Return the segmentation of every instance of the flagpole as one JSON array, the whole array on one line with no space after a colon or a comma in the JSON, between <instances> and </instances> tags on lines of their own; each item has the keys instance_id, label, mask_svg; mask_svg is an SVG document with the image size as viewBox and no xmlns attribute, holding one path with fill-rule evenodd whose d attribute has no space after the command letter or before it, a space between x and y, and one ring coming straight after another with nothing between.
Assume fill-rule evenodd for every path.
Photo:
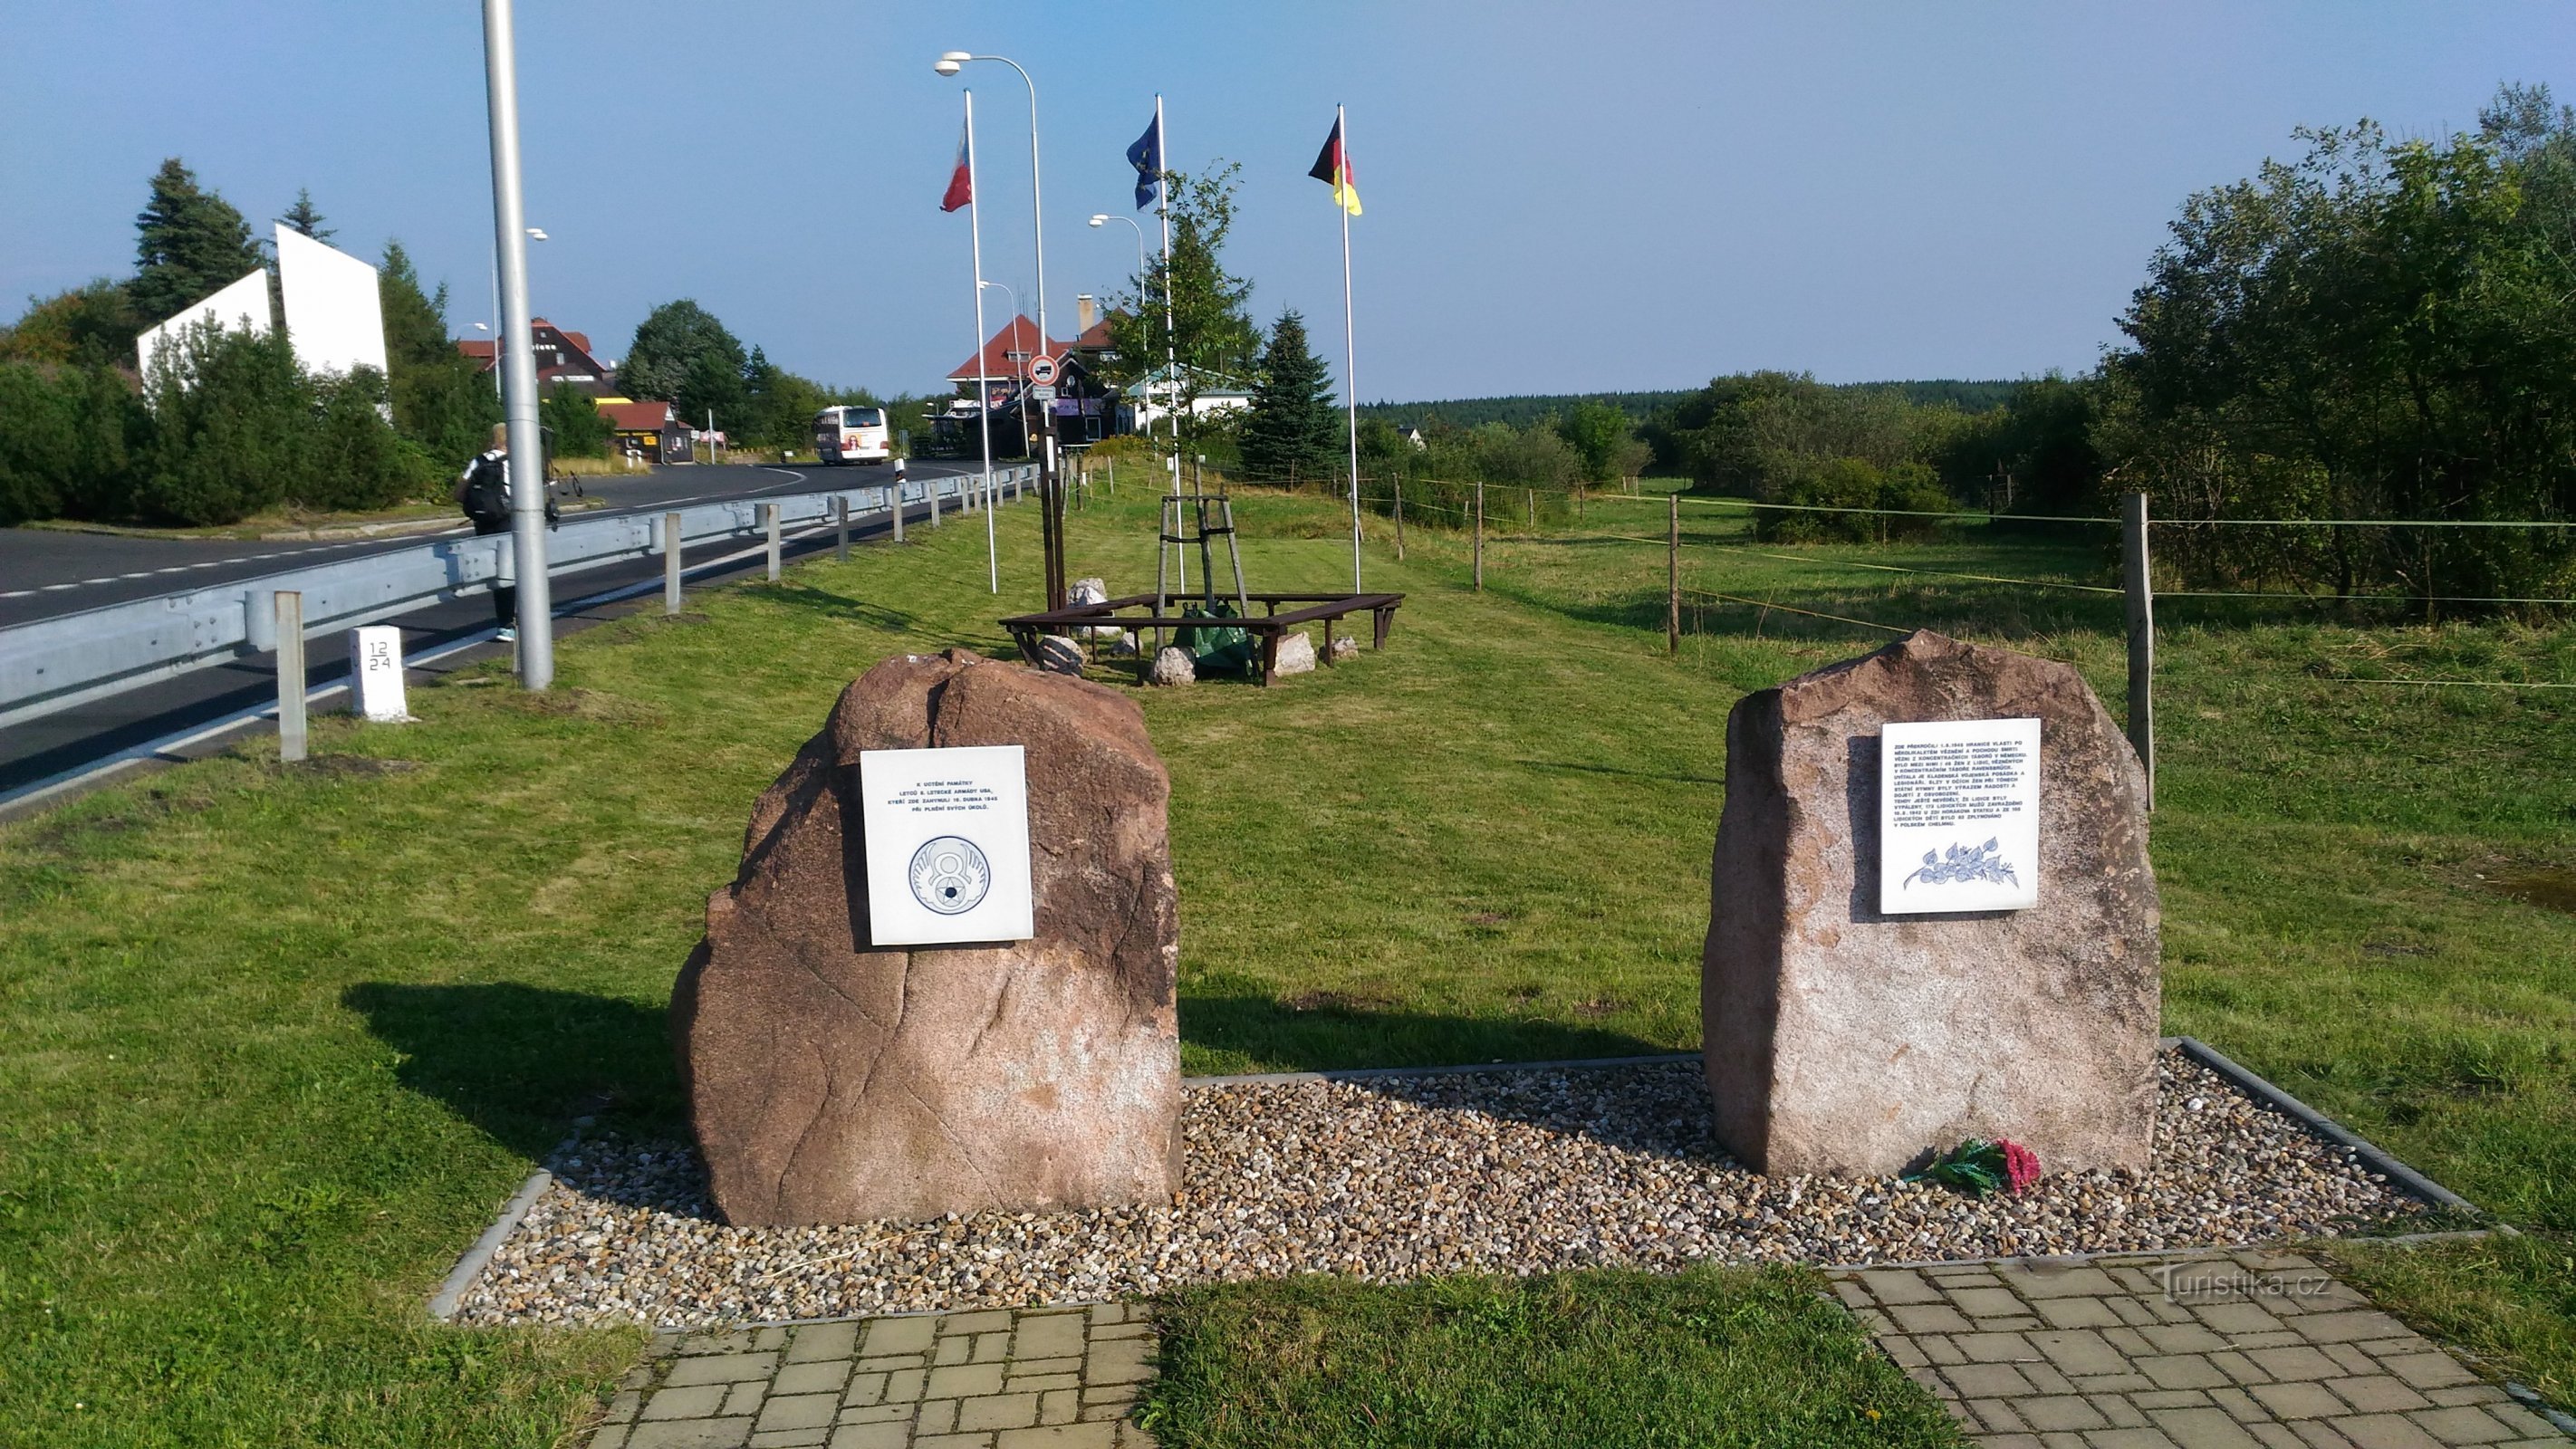
<instances>
[{"instance_id":1,"label":"flagpole","mask_svg":"<svg viewBox=\"0 0 2576 1449\"><path fill-rule=\"evenodd\" d=\"M986 342L980 251L980 193L976 180L972 93L970 88L964 94L971 246L974 272L975 352L977 371L979 428L982 444L982 493L988 548L988 576L991 593L998 594L998 561L994 520L989 409L992 392L985 366ZM938 507L934 491L933 508Z\"/></svg>"},{"instance_id":2,"label":"flagpole","mask_svg":"<svg viewBox=\"0 0 2576 1449\"><path fill-rule=\"evenodd\" d=\"M1337 209L1341 215L1341 235L1344 272L1346 363L1345 377L1348 426L1354 581L1354 594L1362 592L1360 485L1356 430L1355 344L1352 311L1351 255L1348 206L1337 196ZM1349 145L1344 107L1337 105L1336 133L1339 137L1343 171L1348 174Z\"/></svg>"},{"instance_id":3,"label":"flagpole","mask_svg":"<svg viewBox=\"0 0 2576 1449\"><path fill-rule=\"evenodd\" d=\"M1179 493L1181 443L1178 416L1180 388L1177 372L1173 293L1172 252L1168 178L1170 150L1164 119L1163 98L1158 92L1155 103L1155 133L1158 147L1157 208L1161 224L1167 355L1166 382L1166 414L1173 435L1170 464L1172 493Z\"/></svg>"}]
</instances>

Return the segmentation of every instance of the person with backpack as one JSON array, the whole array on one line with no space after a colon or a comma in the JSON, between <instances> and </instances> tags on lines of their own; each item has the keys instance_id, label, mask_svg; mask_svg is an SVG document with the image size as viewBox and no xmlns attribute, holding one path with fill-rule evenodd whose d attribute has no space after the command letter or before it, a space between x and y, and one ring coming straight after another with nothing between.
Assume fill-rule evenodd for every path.
<instances>
[{"instance_id":1,"label":"person with backpack","mask_svg":"<svg viewBox=\"0 0 2576 1449\"><path fill-rule=\"evenodd\" d=\"M489 449L477 456L460 475L453 496L479 537L508 532L513 524L513 499L506 424L495 424ZM496 586L493 595L500 640L515 641L516 588L512 586ZM546 492L543 514L549 527L559 523L559 512L550 487Z\"/></svg>"}]
</instances>

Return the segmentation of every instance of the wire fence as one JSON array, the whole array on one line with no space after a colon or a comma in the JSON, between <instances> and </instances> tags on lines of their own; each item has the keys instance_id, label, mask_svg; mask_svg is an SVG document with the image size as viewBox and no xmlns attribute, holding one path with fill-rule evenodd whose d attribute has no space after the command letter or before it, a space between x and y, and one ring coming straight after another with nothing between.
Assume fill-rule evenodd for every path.
<instances>
[{"instance_id":1,"label":"wire fence","mask_svg":"<svg viewBox=\"0 0 2576 1449\"><path fill-rule=\"evenodd\" d=\"M2149 519L2142 494L2125 499L2126 516L1996 513L1781 503L1650 490L1410 477L1398 480L1362 475L1359 500L1368 539L1381 546L1461 549L1477 590L1492 582L1533 596L1626 597L1625 616L1642 622L1660 591L1668 654L1679 656L1685 636L1856 630L1871 636L1904 636L1919 627L1998 638L2023 651L2101 667L2102 651L2070 643L2071 635L2107 636L2126 647L2129 732L2152 776L2158 610L2180 611L2163 626L2283 623L2351 627L2410 623L2415 612L2568 610L2576 597L2534 592L2189 586L2168 567L2158 585L2155 540L2207 529L2523 530L2559 538L2576 520ZM2575 688L2576 655L2563 649L2519 665L2544 677L2482 677L2451 659L2423 659L2436 667L2413 673L2381 656L2353 659L2318 650L2299 666L2305 679L2336 687L2553 693ZM1777 544L1764 535L1770 520L1802 515L1903 521L1914 538ZM1347 480L1279 480L1233 474L1229 483L1327 489L1348 499ZM1604 548L1631 554L1622 564L1574 551ZM2499 675L2517 672L2505 651L2487 661ZM1660 561L1659 591L1640 575ZM1741 628L1716 623L1732 611Z\"/></svg>"}]
</instances>

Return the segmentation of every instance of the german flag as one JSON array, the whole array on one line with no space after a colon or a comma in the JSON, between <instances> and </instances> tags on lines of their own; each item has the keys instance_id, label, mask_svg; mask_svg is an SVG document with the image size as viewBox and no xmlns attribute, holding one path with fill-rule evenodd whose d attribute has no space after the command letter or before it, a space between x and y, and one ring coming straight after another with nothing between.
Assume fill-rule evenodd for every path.
<instances>
[{"instance_id":1,"label":"german flag","mask_svg":"<svg viewBox=\"0 0 2576 1449\"><path fill-rule=\"evenodd\" d=\"M1335 201L1350 215L1356 216L1363 213L1344 143L1342 118L1338 115L1335 124L1314 165L1309 173L1313 178L1327 182L1332 188Z\"/></svg>"}]
</instances>

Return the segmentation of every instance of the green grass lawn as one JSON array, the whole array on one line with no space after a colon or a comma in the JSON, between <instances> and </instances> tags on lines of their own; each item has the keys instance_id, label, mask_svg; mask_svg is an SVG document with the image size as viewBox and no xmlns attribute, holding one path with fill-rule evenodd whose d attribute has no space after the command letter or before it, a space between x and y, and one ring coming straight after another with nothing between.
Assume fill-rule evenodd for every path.
<instances>
[{"instance_id":1,"label":"green grass lawn","mask_svg":"<svg viewBox=\"0 0 2576 1449\"><path fill-rule=\"evenodd\" d=\"M1143 1415L1166 1449L1418 1449L1422 1446L1477 1446L1481 1449L1660 1449L1664 1446L1816 1449L1820 1446L1954 1446L1963 1442L1946 1413L1871 1345L1865 1332L1805 1273L1703 1267L1677 1275L1602 1270L1528 1279L1456 1277L1388 1287L1317 1275L1175 1293L1160 1314L1164 1372Z\"/></svg>"},{"instance_id":2,"label":"green grass lawn","mask_svg":"<svg viewBox=\"0 0 2576 1449\"><path fill-rule=\"evenodd\" d=\"M557 1442L641 1341L635 1331L495 1332L429 1326L421 1306L455 1255L577 1115L657 1134L679 1127L663 1008L710 891L731 878L749 806L856 673L894 650L1006 646L996 616L1032 606L1034 512L1003 512L1005 599L986 594L979 526L701 596L678 622L643 616L566 640L557 693L527 698L488 673L414 692L415 726L318 723L313 763L283 770L263 748L128 784L0 832L0 1089L0 1443L542 1445ZM1677 662L1664 659L1659 548L1559 535L1493 543L1486 595L1468 593L1464 540L1417 527L1402 566L1372 544L1371 585L1409 591L1390 650L1267 691L1226 684L1142 696L1173 777L1185 1067L1196 1072L1610 1055L1695 1047L1697 965L1729 707L1739 695L1893 635L1708 602ZM2361 672L2576 678L2564 633L2255 622L2167 613L2157 862L2166 895L2169 1026L2205 1037L2484 1204L2555 1234L2576 1229L2576 918L2540 903L2576 832L2576 767L2563 694L2399 690L2344 682ZM1742 551L1739 524L1695 508L1689 583L1799 609L1945 628L2074 660L2117 711L2122 667L2114 600L1853 570L1851 561L2097 582L2091 549L1967 537L1899 548ZM2385 1277L2402 1308L2482 1325L2527 1378L2570 1396L2565 1237L2559 1255L2472 1248L2437 1293L2399 1259ZM1339 587L1350 561L1328 501L1255 496L1242 507L1253 588ZM1152 576L1151 508L1127 496L1075 517L1072 565L1127 589ZM1311 1311L1379 1337L1403 1331L1405 1298L1312 1286ZM1693 1346L1597 1341L1530 1339L1607 1363L1686 1364ZM1662 503L1593 501L1586 533L1660 533ZM1716 1303L1771 1290L1719 1276L1691 1290ZM1386 1382L1428 1403L1458 1388Z\"/></svg>"}]
</instances>

